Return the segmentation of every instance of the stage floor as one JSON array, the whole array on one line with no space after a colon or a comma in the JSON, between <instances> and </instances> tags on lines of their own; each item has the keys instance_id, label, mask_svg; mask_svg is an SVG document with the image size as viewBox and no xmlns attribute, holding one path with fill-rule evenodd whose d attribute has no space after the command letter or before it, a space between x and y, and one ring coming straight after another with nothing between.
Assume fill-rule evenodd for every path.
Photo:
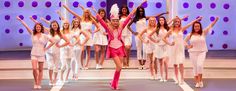
<instances>
[{"instance_id":1,"label":"stage floor","mask_svg":"<svg viewBox=\"0 0 236 91\"><path fill-rule=\"evenodd\" d=\"M157 80L137 79L135 80L120 80L119 89L118 91L236 91L236 89L235 85L236 79L205 79L205 87L201 88L194 88L193 80L191 79L185 79L186 83L193 89L183 89L181 86L174 84L173 80L164 83ZM40 90L33 90L32 86L33 80L29 79L23 79L13 80L7 79L9 80L0 80L0 91L49 91L112 91L108 83L111 80L85 80L71 81L68 83L63 84L61 83L54 87L49 86L48 84L48 80L43 80L42 85L42 89Z\"/></svg>"},{"instance_id":2,"label":"stage floor","mask_svg":"<svg viewBox=\"0 0 236 91\"><path fill-rule=\"evenodd\" d=\"M178 85L174 84L174 80L172 79L173 75L173 68L171 64L169 66L169 78L168 82L164 83L157 80L151 80L149 70L150 69L142 70L137 69L138 62L133 52L131 55L130 68L126 69L123 69L121 75L121 79L119 87L119 91L236 91L236 86L235 88L236 80L236 56L229 52L215 52L217 53L211 52L205 62L204 67L204 82L205 88L195 88L192 73L192 67L191 63L187 57L184 63L185 69L185 73L184 75L186 79L184 85ZM30 60L29 55L30 55L29 51L21 51L17 52L0 52L0 91L29 91L33 90L33 79ZM84 91L82 90L91 91L112 91L108 83L112 78L114 70L114 65L113 61L107 60L104 63L104 69L96 70L95 67L95 61L92 57L89 67L89 70L81 70L79 76L79 80L77 81L71 80L67 83L58 82L56 86L52 87L48 85L48 78L47 63L44 64L44 72L42 86L43 88L39 91Z\"/></svg>"}]
</instances>

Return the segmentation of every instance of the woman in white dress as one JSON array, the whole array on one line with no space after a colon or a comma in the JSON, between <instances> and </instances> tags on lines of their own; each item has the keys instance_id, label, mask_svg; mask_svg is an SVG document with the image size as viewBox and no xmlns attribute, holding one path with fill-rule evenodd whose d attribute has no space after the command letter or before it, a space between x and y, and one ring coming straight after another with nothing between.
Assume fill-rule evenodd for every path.
<instances>
[{"instance_id":1,"label":"woman in white dress","mask_svg":"<svg viewBox=\"0 0 236 91\"><path fill-rule=\"evenodd\" d=\"M94 40L95 55L96 65L96 69L100 69L104 67L102 67L105 57L105 51L106 47L108 44L107 35L106 31L100 23L98 23L100 28L100 31L99 31L95 33L94 32L93 42ZM111 22L106 18L106 13L105 9L100 9L99 8L98 13L106 23L107 23ZM99 54L101 52L100 56L99 58Z\"/></svg>"},{"instance_id":2,"label":"woman in white dress","mask_svg":"<svg viewBox=\"0 0 236 91\"><path fill-rule=\"evenodd\" d=\"M93 17L90 11L88 10L90 9L85 9L84 7L79 4L79 7L82 8L83 12L83 13L82 17L77 14L66 6L64 5L62 6L72 14L81 20L80 25L81 23L81 30L86 32L89 37L89 40L85 43L87 44L85 44L87 53L86 56L86 61L87 61L84 67L83 61L82 59L81 61L82 65L83 63L82 67L85 69L88 69L88 67L90 59L90 54L91 46L93 45L92 34L92 25L95 25L97 30L93 31L96 32L101 29L100 28L99 26ZM81 56L82 58L83 59L84 52L82 52ZM83 41L85 40L80 40Z\"/></svg>"},{"instance_id":3,"label":"woman in white dress","mask_svg":"<svg viewBox=\"0 0 236 91\"><path fill-rule=\"evenodd\" d=\"M34 82L34 87L32 88L37 89L41 89L41 83L43 75L43 65L45 61L45 54L48 49L54 44L53 40L49 38L45 33L44 35L44 28L42 24L38 23L37 22L34 26L34 28L32 31L26 23L17 16L17 18L26 28L28 32L31 36L32 40L32 45L31 56L31 60L33 72ZM49 42L47 41L50 41L48 46L45 45Z\"/></svg>"},{"instance_id":4,"label":"woman in white dress","mask_svg":"<svg viewBox=\"0 0 236 91\"><path fill-rule=\"evenodd\" d=\"M127 53L126 58L125 56L123 60L122 58L123 62L123 66L124 68L128 68L129 66L129 62L130 52L132 41L132 33L127 29L127 25L122 32L122 39L124 43L125 47L126 55ZM128 8L127 5L122 5L120 9L119 10L119 17L120 21L118 22L123 23L129 14L130 13Z\"/></svg>"},{"instance_id":5,"label":"woman in white dress","mask_svg":"<svg viewBox=\"0 0 236 91\"><path fill-rule=\"evenodd\" d=\"M152 79L156 79L157 74L157 70L158 69L154 68L153 55L155 47L154 42L152 41L148 38L143 39L143 37L142 37L145 32L147 36L146 37L152 33L152 32L156 30L157 24L156 19L155 17L151 17L150 19L149 17L148 23L148 27L141 32L138 36L138 37L142 42L146 44L146 52L145 52L147 55L147 60L150 61L150 66L149 66ZM155 38L158 36L151 36Z\"/></svg>"},{"instance_id":6,"label":"woman in white dress","mask_svg":"<svg viewBox=\"0 0 236 91\"><path fill-rule=\"evenodd\" d=\"M209 26L204 29L202 29L202 26L200 22L195 22L192 27L192 32L188 34L186 38L185 37L185 42L191 42L186 46L188 49L189 55L193 65L193 73L196 85L194 86L197 87L203 87L203 82L202 78L203 70L203 64L205 60L207 51L208 51L206 43L206 37L211 28L213 27L218 20L220 18L216 17L216 18Z\"/></svg>"},{"instance_id":7,"label":"woman in white dress","mask_svg":"<svg viewBox=\"0 0 236 91\"><path fill-rule=\"evenodd\" d=\"M168 49L169 49L167 44L162 40L167 33L169 29L169 27L165 18L166 17L161 16L158 18L157 29L157 30L152 32L149 36L149 37L152 41L156 43L155 46L155 51L154 55L155 59L153 60L157 60L158 58L160 65L160 74L161 76L160 81L162 82L166 82L168 78ZM159 37L156 39L154 39L150 36L153 36L153 34L157 35ZM165 78L164 80L163 73L163 67L165 70ZM164 67L163 65L164 63Z\"/></svg>"},{"instance_id":8,"label":"woman in white dress","mask_svg":"<svg viewBox=\"0 0 236 91\"><path fill-rule=\"evenodd\" d=\"M136 14L134 18L132 20L127 26L128 29L135 35L137 35L146 28L147 25L145 24L147 24L146 21L147 20L151 17L153 16L146 16L145 13L145 9L141 6L137 8ZM146 59L145 46L146 45L142 43L140 39L136 36L135 39L137 51L137 58L139 62L140 67L139 65L138 69L145 69L144 64L145 66ZM134 22L136 25L136 32L133 31L130 26L133 24ZM155 16L152 17L158 17L164 14L168 14L168 12L164 13L158 14ZM142 36L142 37L146 37L144 36L146 35Z\"/></svg>"},{"instance_id":9,"label":"woman in white dress","mask_svg":"<svg viewBox=\"0 0 236 91\"><path fill-rule=\"evenodd\" d=\"M185 43L183 37L183 32L187 30L186 29L190 27L193 23L203 18L201 17L200 17L195 20L191 22L187 25L183 27L181 25L181 19L178 17L176 17L173 22L173 24L168 32L164 37L163 41L167 44L171 46L170 49L171 50L170 53L170 59L174 65L175 81L176 84L183 84L184 80L184 68L183 63L185 59L184 44ZM178 73L180 70L181 78L180 83L178 77ZM170 42L166 39L169 37L170 37L172 38L172 42ZM178 70L178 66L179 64L179 68Z\"/></svg>"}]
</instances>

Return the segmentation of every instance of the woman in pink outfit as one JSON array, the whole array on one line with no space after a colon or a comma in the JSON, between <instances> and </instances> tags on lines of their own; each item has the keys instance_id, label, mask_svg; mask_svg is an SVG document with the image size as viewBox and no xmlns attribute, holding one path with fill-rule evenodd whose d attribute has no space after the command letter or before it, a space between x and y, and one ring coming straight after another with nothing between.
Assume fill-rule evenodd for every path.
<instances>
[{"instance_id":1,"label":"woman in pink outfit","mask_svg":"<svg viewBox=\"0 0 236 91\"><path fill-rule=\"evenodd\" d=\"M110 83L112 89L117 89L118 87L118 83L120 75L120 74L122 67L122 62L121 62L124 56L125 57L126 55L125 50L124 43L121 38L122 31L128 23L128 22L136 11L136 9L133 10L128 16L125 20L124 23L120 24L119 23L119 18L118 13L119 9L117 5L118 4L116 4L111 7L111 12L110 10L111 16L110 15L111 20L111 24L109 25L105 22L99 14L96 15L97 18L100 23L105 29L108 35L108 42L107 53L107 58L112 58L114 61L116 65L116 70L114 74L113 80ZM96 12L96 11L93 7L94 12ZM143 1L146 2L146 1L147 0Z\"/></svg>"}]
</instances>

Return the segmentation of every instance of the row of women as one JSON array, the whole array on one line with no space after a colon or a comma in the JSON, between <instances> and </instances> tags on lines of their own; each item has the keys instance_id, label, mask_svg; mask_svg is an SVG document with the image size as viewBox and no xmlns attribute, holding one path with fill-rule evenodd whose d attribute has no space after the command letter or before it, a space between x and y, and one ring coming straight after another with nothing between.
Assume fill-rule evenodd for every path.
<instances>
[{"instance_id":1,"label":"row of women","mask_svg":"<svg viewBox=\"0 0 236 91\"><path fill-rule=\"evenodd\" d=\"M73 79L78 79L78 74L80 67L84 69L88 69L90 57L90 49L93 44L95 48L95 57L97 65L96 68L102 68L106 49L106 54L107 58L112 58L116 67L113 79L110 83L110 87L113 89L118 89L118 83L122 66L127 67L129 66L129 53L132 42L132 33L136 36L135 38L137 50L137 58L140 65L139 69L144 69L144 67L146 60L150 62L149 66L151 75L153 79L157 79L157 59L160 65L160 81L165 82L168 80L168 63L169 59L173 63L176 82L176 84L182 84L184 80L184 68L183 63L185 59L185 55L184 51L186 46L190 54L190 59L193 64L193 71L196 84L195 87L203 87L202 73L203 69L203 64L208 50L206 44L206 36L217 21L218 17L207 27L204 29L199 21L202 17L197 18L185 26L182 26L181 21L186 17L182 18L176 17L168 22L165 17L160 15L168 14L168 12L149 17L145 15L145 9L141 6L146 0L144 2L130 13L127 6L123 7L119 10L117 4L112 5L110 19L109 21L106 17L106 13L104 9L99 9L97 13L94 8L91 9L97 14L94 17L87 8L86 10L83 6L79 5L83 10L83 15L81 16L77 14L65 5L62 6L77 18L73 19L71 24L69 24L68 20L63 17L59 11L57 12L63 21L62 29L60 31L60 27L57 21L53 21L49 22L42 18L42 20L50 24L50 28L47 28L37 21L30 17L35 23L33 30L22 20L18 16L17 18L26 28L30 34L32 39L31 62L32 62L34 81L34 89L41 89L41 82L43 74L43 65L46 59L48 64L50 82L49 85L55 85L57 81L57 77L60 59L62 63L61 70L61 80L64 81L63 76L67 68L67 71L65 80L67 82L72 67ZM188 34L184 41L183 33L192 25L192 32ZM84 66L83 60L84 50L86 50L86 59L87 61ZM132 23L136 23L136 31L133 31L130 27ZM92 30L92 25L97 26L93 32ZM178 73L180 73L180 78L179 80ZM165 71L165 78L164 76L163 71ZM100 58L99 56L100 50L101 51ZM92 33L94 34L92 39Z\"/></svg>"}]
</instances>

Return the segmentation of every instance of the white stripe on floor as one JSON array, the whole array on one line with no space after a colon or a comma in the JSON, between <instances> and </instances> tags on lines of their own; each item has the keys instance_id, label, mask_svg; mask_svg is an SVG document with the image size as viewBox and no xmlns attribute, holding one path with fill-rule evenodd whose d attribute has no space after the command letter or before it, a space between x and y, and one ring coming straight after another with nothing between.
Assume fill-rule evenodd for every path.
<instances>
[{"instance_id":1,"label":"white stripe on floor","mask_svg":"<svg viewBox=\"0 0 236 91\"><path fill-rule=\"evenodd\" d=\"M59 90L63 87L64 83L65 82L61 82L59 80L56 84L56 86L53 86L53 89L52 87L50 91L61 91Z\"/></svg>"},{"instance_id":2,"label":"white stripe on floor","mask_svg":"<svg viewBox=\"0 0 236 91\"><path fill-rule=\"evenodd\" d=\"M195 91L185 82L184 81L182 85L178 85L185 91Z\"/></svg>"}]
</instances>

